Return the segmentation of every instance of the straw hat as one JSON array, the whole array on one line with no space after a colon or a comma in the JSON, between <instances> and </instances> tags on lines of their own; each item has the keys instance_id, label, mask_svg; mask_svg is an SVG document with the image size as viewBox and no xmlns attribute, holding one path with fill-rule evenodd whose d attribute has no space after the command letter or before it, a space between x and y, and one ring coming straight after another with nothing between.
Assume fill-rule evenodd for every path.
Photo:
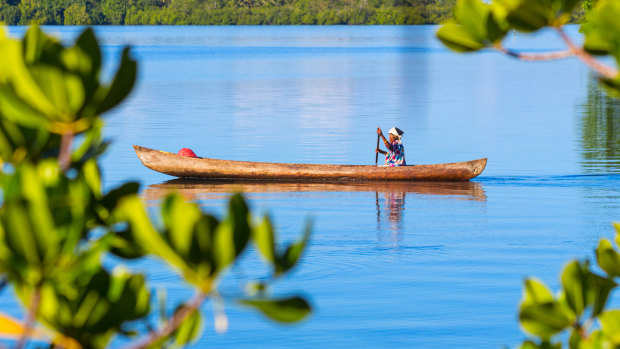
<instances>
[{"instance_id":1,"label":"straw hat","mask_svg":"<svg viewBox=\"0 0 620 349\"><path fill-rule=\"evenodd\" d=\"M404 133L403 131L396 127L393 127L393 128L389 130L389 134L391 134L395 136L399 139L401 138Z\"/></svg>"}]
</instances>

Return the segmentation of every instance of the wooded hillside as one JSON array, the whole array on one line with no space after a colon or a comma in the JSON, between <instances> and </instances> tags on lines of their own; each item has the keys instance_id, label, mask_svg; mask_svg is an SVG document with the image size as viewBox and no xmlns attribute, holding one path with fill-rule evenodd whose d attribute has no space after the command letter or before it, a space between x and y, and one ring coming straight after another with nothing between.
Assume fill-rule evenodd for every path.
<instances>
[{"instance_id":1,"label":"wooded hillside","mask_svg":"<svg viewBox=\"0 0 620 349\"><path fill-rule=\"evenodd\" d=\"M240 25L263 24L269 25L304 24L432 24L439 23L451 17L455 0L0 0L0 21L10 25L42 24L59 25L86 25L90 24L133 25Z\"/></svg>"}]
</instances>

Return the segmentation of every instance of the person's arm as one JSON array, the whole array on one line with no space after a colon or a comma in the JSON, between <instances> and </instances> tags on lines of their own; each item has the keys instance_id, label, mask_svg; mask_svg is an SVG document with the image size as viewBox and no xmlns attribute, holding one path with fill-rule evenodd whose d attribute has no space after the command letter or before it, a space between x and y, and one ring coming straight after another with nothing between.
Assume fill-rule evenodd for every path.
<instances>
[{"instance_id":1,"label":"person's arm","mask_svg":"<svg viewBox=\"0 0 620 349\"><path fill-rule=\"evenodd\" d=\"M376 153L380 153L385 155L386 154L388 153L378 148L376 150Z\"/></svg>"},{"instance_id":2,"label":"person's arm","mask_svg":"<svg viewBox=\"0 0 620 349\"><path fill-rule=\"evenodd\" d=\"M381 127L380 129L378 126L377 131L378 135L381 137L384 143L384 144L389 151L393 151L393 147L392 146L389 142L384 136L382 133ZM382 152L382 154L386 154L386 152Z\"/></svg>"}]
</instances>

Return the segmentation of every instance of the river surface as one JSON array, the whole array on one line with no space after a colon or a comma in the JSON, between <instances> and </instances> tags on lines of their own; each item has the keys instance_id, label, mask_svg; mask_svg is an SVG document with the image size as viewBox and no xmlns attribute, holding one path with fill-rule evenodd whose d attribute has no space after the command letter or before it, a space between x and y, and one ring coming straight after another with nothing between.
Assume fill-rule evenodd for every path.
<instances>
[{"instance_id":1,"label":"river surface","mask_svg":"<svg viewBox=\"0 0 620 349\"><path fill-rule=\"evenodd\" d=\"M107 189L127 180L140 180L143 196L155 214L162 196L175 189L207 211L220 215L231 192L243 189L255 213L270 212L282 240L292 240L300 234L307 218L315 219L311 244L298 270L275 285L275 294L304 293L316 309L309 319L295 326L280 326L232 302L225 303L230 325L227 334L214 333L212 303L204 304L204 333L195 348L304 347L500 348L517 346L526 336L519 328L517 316L524 278L535 275L557 290L559 272L571 258L591 259L599 238L615 236L610 222L620 219L620 104L605 96L587 70L574 58L545 64L520 62L491 51L467 55L452 54L434 38L435 26L229 27L96 27L108 61L105 72L108 76L123 45L130 44L140 64L139 81L128 101L107 116L106 135L114 142L102 163ZM131 147L135 144L172 152L188 146L200 156L235 160L342 164L374 164L377 126L387 130L396 125L402 130L408 164L456 162L488 157L487 169L470 183L389 185L375 184L363 185L183 182L149 170L141 165ZM166 288L171 304L189 298L192 293L171 270L151 260L130 267L146 272L153 287ZM243 283L266 274L255 255L249 254L222 282L220 289L225 298L240 294ZM510 48L538 52L563 48L553 32L533 35L510 34L505 43ZM7 290L0 297L0 308L19 317L22 311ZM79 27L45 27L66 40L75 37ZM24 28L12 27L9 32L19 36ZM568 32L580 41L576 26Z\"/></svg>"}]
</instances>

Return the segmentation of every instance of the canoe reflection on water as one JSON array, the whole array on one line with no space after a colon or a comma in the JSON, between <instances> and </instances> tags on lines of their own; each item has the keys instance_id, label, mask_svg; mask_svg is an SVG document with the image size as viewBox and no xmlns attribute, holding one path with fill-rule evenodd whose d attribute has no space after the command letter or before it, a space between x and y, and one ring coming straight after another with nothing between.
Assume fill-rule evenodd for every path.
<instances>
[{"instance_id":1,"label":"canoe reflection on water","mask_svg":"<svg viewBox=\"0 0 620 349\"><path fill-rule=\"evenodd\" d=\"M143 191L143 196L149 205L155 205L170 192L178 192L187 200L202 203L203 200L221 199L223 194L235 192L243 192L246 197L252 198L254 193L286 192L297 193L328 192L374 192L378 195L384 193L391 203L390 206L402 206L406 194L411 193L421 195L429 195L457 199L485 201L487 197L482 186L474 182L292 182L270 181L237 181L215 180L174 179L158 184L151 185Z\"/></svg>"},{"instance_id":2,"label":"canoe reflection on water","mask_svg":"<svg viewBox=\"0 0 620 349\"><path fill-rule=\"evenodd\" d=\"M487 198L482 184L471 182L311 182L229 181L223 180L175 179L158 184L151 185L143 191L142 195L149 206L159 206L160 202L168 193L175 192L180 193L186 200L195 202L202 206L215 206L220 205L230 193L243 191L245 198L263 200L267 198L269 193L274 193L279 200L282 193L305 199L325 196L324 192L360 192L373 193L376 209L376 217L379 245L387 244L389 249L398 248L399 242L402 237L402 222L405 209L405 200L407 196L434 200L441 199L485 202Z\"/></svg>"}]
</instances>

